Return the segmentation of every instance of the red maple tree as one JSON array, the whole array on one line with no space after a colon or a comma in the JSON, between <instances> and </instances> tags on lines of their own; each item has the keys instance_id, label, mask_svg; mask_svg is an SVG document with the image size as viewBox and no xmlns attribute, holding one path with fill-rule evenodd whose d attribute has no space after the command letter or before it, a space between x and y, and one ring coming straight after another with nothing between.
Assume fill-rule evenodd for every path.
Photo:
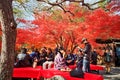
<instances>
[{"instance_id":1,"label":"red maple tree","mask_svg":"<svg viewBox=\"0 0 120 80\"><path fill-rule=\"evenodd\" d=\"M59 44L66 49L71 49L72 52L76 46L80 44L82 38L84 37L88 38L88 39L93 46L97 46L97 43L95 43L95 39L98 38L106 39L111 38L120 38L119 34L120 30L119 25L120 27L120 16L118 15L112 15L112 14L101 9L96 9L98 10L91 11L81 8L77 5L72 5L68 7L74 15L75 16L72 16L67 13L61 12L61 10L55 10L57 11L53 13L49 13L45 11L41 12L36 12L35 16L35 20L32 21L32 25L33 24L37 26L32 28L27 28L26 30L18 29L18 43L23 43L23 42L31 45L33 44L39 47L45 46L54 47L54 46ZM23 23L26 23L26 20L22 20ZM21 36L22 34L22 38ZM27 35L24 35L25 34Z\"/></svg>"}]
</instances>

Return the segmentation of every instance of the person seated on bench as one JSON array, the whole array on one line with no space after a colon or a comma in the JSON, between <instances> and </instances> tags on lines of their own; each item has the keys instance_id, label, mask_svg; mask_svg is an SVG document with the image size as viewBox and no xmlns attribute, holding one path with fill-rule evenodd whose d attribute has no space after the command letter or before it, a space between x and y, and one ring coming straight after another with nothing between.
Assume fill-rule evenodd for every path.
<instances>
[{"instance_id":1,"label":"person seated on bench","mask_svg":"<svg viewBox=\"0 0 120 80\"><path fill-rule=\"evenodd\" d=\"M40 59L38 61L38 65L40 66L44 65L43 64L46 60L47 55L47 51L46 47L42 47L44 48L41 48L40 53L39 57L40 55Z\"/></svg>"},{"instance_id":2,"label":"person seated on bench","mask_svg":"<svg viewBox=\"0 0 120 80\"><path fill-rule=\"evenodd\" d=\"M92 49L94 50L91 52L91 64L96 65L97 65L97 60L98 52L97 54L96 49Z\"/></svg>"},{"instance_id":3,"label":"person seated on bench","mask_svg":"<svg viewBox=\"0 0 120 80\"><path fill-rule=\"evenodd\" d=\"M21 52L17 55L17 58L14 64L14 68L28 67L32 67L32 62L31 64L32 59L28 53L27 54L27 49L25 48L21 48ZM12 78L12 80L28 80L30 78L21 78L15 77L17 78Z\"/></svg>"},{"instance_id":4,"label":"person seated on bench","mask_svg":"<svg viewBox=\"0 0 120 80\"><path fill-rule=\"evenodd\" d=\"M76 64L75 63L75 58L73 54L74 53L69 52L71 51L69 50L67 51L67 55L65 59L66 59L66 64L67 66L72 65Z\"/></svg>"},{"instance_id":5,"label":"person seated on bench","mask_svg":"<svg viewBox=\"0 0 120 80\"><path fill-rule=\"evenodd\" d=\"M64 50L62 49L58 52L57 53L56 57L55 55L54 64L54 68L58 70L65 71L70 71L71 70L65 63L65 56L66 54Z\"/></svg>"},{"instance_id":6,"label":"person seated on bench","mask_svg":"<svg viewBox=\"0 0 120 80\"><path fill-rule=\"evenodd\" d=\"M43 69L49 69L51 68L54 63L53 60L54 62L54 53L53 53L51 48L48 48L47 50L47 54L46 58L45 56L46 60L43 64ZM48 64L48 68L47 67Z\"/></svg>"},{"instance_id":7,"label":"person seated on bench","mask_svg":"<svg viewBox=\"0 0 120 80\"><path fill-rule=\"evenodd\" d=\"M17 56L16 62L14 63L14 67L31 67L32 65L30 62L31 58L30 57L28 53L27 55L27 49L26 48L22 48L21 50L21 54L20 52Z\"/></svg>"},{"instance_id":8,"label":"person seated on bench","mask_svg":"<svg viewBox=\"0 0 120 80\"><path fill-rule=\"evenodd\" d=\"M82 71L83 63L83 57L79 57L78 61L76 65L77 65L76 68L70 71L70 76L74 77L83 78L84 78L84 72Z\"/></svg>"}]
</instances>

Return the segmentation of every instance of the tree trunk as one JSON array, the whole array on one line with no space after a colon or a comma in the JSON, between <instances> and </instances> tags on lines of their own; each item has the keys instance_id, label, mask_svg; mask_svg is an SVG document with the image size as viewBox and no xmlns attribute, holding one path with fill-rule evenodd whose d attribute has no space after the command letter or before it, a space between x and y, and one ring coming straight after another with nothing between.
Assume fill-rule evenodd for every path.
<instances>
[{"instance_id":1,"label":"tree trunk","mask_svg":"<svg viewBox=\"0 0 120 80\"><path fill-rule=\"evenodd\" d=\"M12 6L12 0L0 0L0 20L2 28L2 47L1 51L0 66L0 80L12 80L11 76L12 78L13 67L14 61L15 49L16 33L16 24L14 20Z\"/></svg>"}]
</instances>

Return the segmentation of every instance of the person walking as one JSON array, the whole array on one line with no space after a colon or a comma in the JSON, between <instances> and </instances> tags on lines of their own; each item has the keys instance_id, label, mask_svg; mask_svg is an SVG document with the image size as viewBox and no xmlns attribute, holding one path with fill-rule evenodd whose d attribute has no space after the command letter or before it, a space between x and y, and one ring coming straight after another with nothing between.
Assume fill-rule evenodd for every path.
<instances>
[{"instance_id":1,"label":"person walking","mask_svg":"<svg viewBox=\"0 0 120 80\"><path fill-rule=\"evenodd\" d=\"M106 49L106 53L105 51L104 56L105 64L106 74L110 74L111 68L111 61L112 55L109 49Z\"/></svg>"}]
</instances>

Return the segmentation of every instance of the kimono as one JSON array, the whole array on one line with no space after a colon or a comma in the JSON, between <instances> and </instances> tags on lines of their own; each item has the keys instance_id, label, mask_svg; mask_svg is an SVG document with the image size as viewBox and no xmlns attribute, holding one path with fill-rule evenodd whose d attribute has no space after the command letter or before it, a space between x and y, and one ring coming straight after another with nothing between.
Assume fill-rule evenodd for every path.
<instances>
[{"instance_id":1,"label":"kimono","mask_svg":"<svg viewBox=\"0 0 120 80\"><path fill-rule=\"evenodd\" d=\"M65 59L62 57L60 52L59 51L55 57L54 62L54 68L58 70L64 69L68 68L67 67L65 63Z\"/></svg>"}]
</instances>

